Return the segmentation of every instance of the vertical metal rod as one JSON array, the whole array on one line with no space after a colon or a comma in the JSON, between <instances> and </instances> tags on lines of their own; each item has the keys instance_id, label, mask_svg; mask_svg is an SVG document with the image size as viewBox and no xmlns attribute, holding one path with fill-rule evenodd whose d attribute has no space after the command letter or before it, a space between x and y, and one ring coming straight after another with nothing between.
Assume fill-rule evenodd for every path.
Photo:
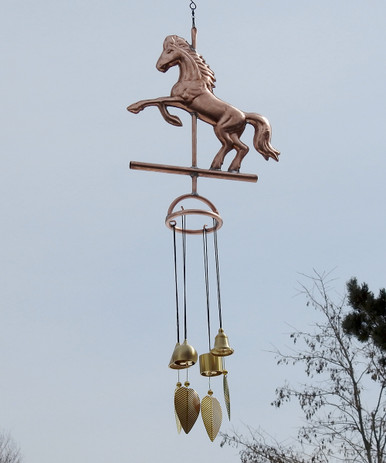
<instances>
[{"instance_id":1,"label":"vertical metal rod","mask_svg":"<svg viewBox=\"0 0 386 463\"><path fill-rule=\"evenodd\" d=\"M197 167L197 115L194 113L191 114L192 120L192 167ZM197 194L197 184L198 176L196 175L192 175L192 194Z\"/></svg>"},{"instance_id":2,"label":"vertical metal rod","mask_svg":"<svg viewBox=\"0 0 386 463\"><path fill-rule=\"evenodd\" d=\"M191 114L192 118L192 167L197 167L197 115L194 113Z\"/></svg>"},{"instance_id":3,"label":"vertical metal rod","mask_svg":"<svg viewBox=\"0 0 386 463\"><path fill-rule=\"evenodd\" d=\"M193 26L191 30L192 44L192 46L195 50L196 48L197 35L197 31L196 27Z\"/></svg>"},{"instance_id":4,"label":"vertical metal rod","mask_svg":"<svg viewBox=\"0 0 386 463\"><path fill-rule=\"evenodd\" d=\"M197 181L198 177L195 175L193 176L192 177L192 194L195 195L197 194Z\"/></svg>"},{"instance_id":5,"label":"vertical metal rod","mask_svg":"<svg viewBox=\"0 0 386 463\"><path fill-rule=\"evenodd\" d=\"M194 113L191 114L192 120L192 167L197 167L197 115ZM191 32L192 47L196 50L197 38L197 29L193 25ZM192 194L197 194L197 176L192 176Z\"/></svg>"}]
</instances>

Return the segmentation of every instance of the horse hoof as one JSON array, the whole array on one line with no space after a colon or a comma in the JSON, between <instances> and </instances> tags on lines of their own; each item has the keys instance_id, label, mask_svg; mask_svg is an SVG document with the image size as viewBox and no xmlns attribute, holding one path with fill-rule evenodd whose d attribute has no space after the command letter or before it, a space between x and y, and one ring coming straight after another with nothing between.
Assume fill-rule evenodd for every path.
<instances>
[{"instance_id":1,"label":"horse hoof","mask_svg":"<svg viewBox=\"0 0 386 463\"><path fill-rule=\"evenodd\" d=\"M209 170L217 171L221 171L221 168L219 167L220 168L214 167L211 166Z\"/></svg>"},{"instance_id":2,"label":"horse hoof","mask_svg":"<svg viewBox=\"0 0 386 463\"><path fill-rule=\"evenodd\" d=\"M136 106L136 104L133 104L131 105L126 108L127 110L127 111L131 112L135 114L139 113L142 109L141 107Z\"/></svg>"},{"instance_id":3,"label":"horse hoof","mask_svg":"<svg viewBox=\"0 0 386 463\"><path fill-rule=\"evenodd\" d=\"M171 116L169 121L168 122L172 125L180 127L183 126L183 125L179 117L177 116Z\"/></svg>"}]
</instances>

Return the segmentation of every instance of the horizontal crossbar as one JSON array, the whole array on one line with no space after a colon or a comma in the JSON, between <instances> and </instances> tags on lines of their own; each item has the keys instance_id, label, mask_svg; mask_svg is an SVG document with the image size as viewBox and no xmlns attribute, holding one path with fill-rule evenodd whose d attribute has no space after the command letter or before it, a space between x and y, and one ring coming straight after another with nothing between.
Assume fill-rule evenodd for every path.
<instances>
[{"instance_id":1,"label":"horizontal crossbar","mask_svg":"<svg viewBox=\"0 0 386 463\"><path fill-rule=\"evenodd\" d=\"M184 167L140 162L134 161L130 161L130 169L135 170L155 171L157 172L184 175L188 175L192 177L204 177L240 181L257 183L258 176L254 174L247 174L231 172L216 170L202 169L195 167Z\"/></svg>"}]
</instances>

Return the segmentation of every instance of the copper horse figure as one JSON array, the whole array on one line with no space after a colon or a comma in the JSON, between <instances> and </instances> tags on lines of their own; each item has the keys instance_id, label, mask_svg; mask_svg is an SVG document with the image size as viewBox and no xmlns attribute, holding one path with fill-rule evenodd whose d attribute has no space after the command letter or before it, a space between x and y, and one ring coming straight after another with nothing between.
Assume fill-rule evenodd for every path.
<instances>
[{"instance_id":1,"label":"copper horse figure","mask_svg":"<svg viewBox=\"0 0 386 463\"><path fill-rule=\"evenodd\" d=\"M168 111L168 106L179 108L191 113L195 113L199 119L212 125L215 133L222 145L212 162L211 169L220 170L227 153L234 149L236 150L236 155L229 167L229 172L239 172L242 160L249 151L248 146L243 143L240 138L245 129L247 123L251 124L255 130L253 142L255 148L267 160L271 158L278 161L279 151L275 150L270 143L271 137L271 128L267 119L256 113L245 113L216 97L213 92L215 77L213 72L204 60L186 40L175 35L170 35L164 40L163 51L156 64L157 70L164 72L177 64L181 70L177 83L173 86L169 97L161 97L153 99L139 101L127 107L127 110L133 113L137 113L149 106L157 106L165 120L172 125L183 126L179 116L171 115Z\"/></svg>"}]
</instances>

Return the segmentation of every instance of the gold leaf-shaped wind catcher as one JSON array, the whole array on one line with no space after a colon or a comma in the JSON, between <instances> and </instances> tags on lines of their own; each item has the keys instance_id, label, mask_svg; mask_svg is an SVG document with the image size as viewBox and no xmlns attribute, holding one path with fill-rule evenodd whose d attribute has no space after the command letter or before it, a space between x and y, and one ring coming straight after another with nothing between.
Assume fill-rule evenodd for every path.
<instances>
[{"instance_id":1,"label":"gold leaf-shaped wind catcher","mask_svg":"<svg viewBox=\"0 0 386 463\"><path fill-rule=\"evenodd\" d=\"M174 411L176 423L177 430L178 434L180 434L182 429L182 427L175 408L174 406ZM181 383L179 381L176 386L175 392L181 387Z\"/></svg>"},{"instance_id":2,"label":"gold leaf-shaped wind catcher","mask_svg":"<svg viewBox=\"0 0 386 463\"><path fill-rule=\"evenodd\" d=\"M213 442L217 435L219 431L221 425L222 419L222 412L221 407L219 402L216 398L212 397L213 392L209 389L208 395L203 398L201 404L201 413L204 424L209 437L212 442Z\"/></svg>"},{"instance_id":3,"label":"gold leaf-shaped wind catcher","mask_svg":"<svg viewBox=\"0 0 386 463\"><path fill-rule=\"evenodd\" d=\"M230 395L228 383L227 378L227 373L228 372L224 371L223 376L223 383L224 395L224 399L227 411L229 422L230 420Z\"/></svg>"},{"instance_id":4,"label":"gold leaf-shaped wind catcher","mask_svg":"<svg viewBox=\"0 0 386 463\"><path fill-rule=\"evenodd\" d=\"M176 410L175 409L175 413L176 425L178 434L180 434L182 429L181 423L178 417Z\"/></svg>"},{"instance_id":5,"label":"gold leaf-shaped wind catcher","mask_svg":"<svg viewBox=\"0 0 386 463\"><path fill-rule=\"evenodd\" d=\"M197 393L194 389L188 388L190 382L185 382L185 387L180 387L176 389L175 394L174 400L175 406L175 411L181 425L185 433L188 434L197 420L200 410L200 399Z\"/></svg>"}]
</instances>

